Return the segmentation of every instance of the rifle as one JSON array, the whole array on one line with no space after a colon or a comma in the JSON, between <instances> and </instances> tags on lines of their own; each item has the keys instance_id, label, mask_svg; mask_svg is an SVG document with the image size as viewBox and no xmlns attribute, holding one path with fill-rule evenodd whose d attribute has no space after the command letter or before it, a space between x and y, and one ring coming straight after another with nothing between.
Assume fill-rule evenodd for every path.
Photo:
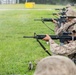
<instances>
[{"instance_id":1,"label":"rifle","mask_svg":"<svg viewBox=\"0 0 76 75\"><path fill-rule=\"evenodd\" d=\"M41 16L41 19L34 19L34 21L38 21L47 22L53 22L53 20L52 18L42 18ZM63 18L66 22L66 16L60 16L61 17L57 19L53 19L55 20L58 21L63 21ZM55 13L54 12L54 14L55 14Z\"/></svg>"},{"instance_id":2,"label":"rifle","mask_svg":"<svg viewBox=\"0 0 76 75\"><path fill-rule=\"evenodd\" d=\"M56 35L49 35L53 40L62 39L73 40L71 39L76 40L76 37L74 37L67 34L72 34L70 33L64 33L67 35L60 35L62 36ZM39 35L29 36L23 36L23 38L32 38L39 39L43 39L43 38L47 36L45 35L41 35L43 34Z\"/></svg>"},{"instance_id":3,"label":"rifle","mask_svg":"<svg viewBox=\"0 0 76 75\"><path fill-rule=\"evenodd\" d=\"M53 19L52 18L42 18L40 19L34 19L34 21L42 21L42 23L52 31L54 32L54 30L50 28L47 24L44 23L47 22L53 22ZM54 20L58 21L58 19L54 19Z\"/></svg>"},{"instance_id":4,"label":"rifle","mask_svg":"<svg viewBox=\"0 0 76 75\"><path fill-rule=\"evenodd\" d=\"M55 20L59 23L58 26L59 28L61 25L61 23L65 23L66 21L66 17L64 16L60 16L60 18L56 19L54 19ZM33 19L36 21L42 21L42 23L47 22L53 22L53 18L52 20L52 18L43 18L39 19Z\"/></svg>"},{"instance_id":5,"label":"rifle","mask_svg":"<svg viewBox=\"0 0 76 75\"><path fill-rule=\"evenodd\" d=\"M53 13L53 15L57 15L58 14L63 16L66 15L66 12L63 12L59 13Z\"/></svg>"},{"instance_id":6,"label":"rifle","mask_svg":"<svg viewBox=\"0 0 76 75\"><path fill-rule=\"evenodd\" d=\"M40 21L45 22L43 21L49 22L53 22L52 18L42 18L40 19L34 19L34 21ZM57 21L59 19L53 19Z\"/></svg>"},{"instance_id":7,"label":"rifle","mask_svg":"<svg viewBox=\"0 0 76 75\"><path fill-rule=\"evenodd\" d=\"M34 34L34 36L23 36L23 38L33 38L37 40L37 41L47 54L51 56L51 54L49 52L39 40L39 39L43 39L46 35L38 35ZM62 39L73 40L71 39L76 40L76 37L69 36L65 35L60 36L56 35L49 35L52 39L57 40L58 39Z\"/></svg>"},{"instance_id":8,"label":"rifle","mask_svg":"<svg viewBox=\"0 0 76 75\"><path fill-rule=\"evenodd\" d=\"M38 35L37 36L35 32L34 35L35 36L23 36L23 38L35 38L40 45L47 54L51 56L50 52L49 52L39 40L40 39L44 38L42 37L44 36L45 38L45 35L42 36Z\"/></svg>"},{"instance_id":9,"label":"rifle","mask_svg":"<svg viewBox=\"0 0 76 75\"><path fill-rule=\"evenodd\" d=\"M72 18L76 18L76 17L72 16L60 16L60 18L56 19L54 19L55 20L59 23L57 24L59 28L60 28L62 24L61 23L65 24L67 22L66 18L68 17ZM33 19L36 21L42 21L42 23L44 23L49 29L54 32L55 31L43 22L47 21L45 22L53 22L53 20L52 18L42 18L40 19Z\"/></svg>"},{"instance_id":10,"label":"rifle","mask_svg":"<svg viewBox=\"0 0 76 75\"><path fill-rule=\"evenodd\" d=\"M60 8L62 9L57 8L54 10L59 10L66 11L66 8Z\"/></svg>"}]
</instances>

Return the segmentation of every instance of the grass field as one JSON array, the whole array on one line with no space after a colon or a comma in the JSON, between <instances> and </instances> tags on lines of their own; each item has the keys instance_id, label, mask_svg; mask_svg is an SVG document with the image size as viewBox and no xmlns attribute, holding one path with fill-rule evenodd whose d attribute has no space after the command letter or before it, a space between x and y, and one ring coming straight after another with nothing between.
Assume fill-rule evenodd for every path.
<instances>
[{"instance_id":1,"label":"grass field","mask_svg":"<svg viewBox=\"0 0 76 75\"><path fill-rule=\"evenodd\" d=\"M24 35L31 36L35 35L34 34L34 33L41 34L54 34L54 32L53 32L46 27L41 21L34 21L34 19L43 17L46 18L56 18L55 16L51 15L53 12L57 12L53 9L57 6L51 5L36 5L36 8L44 8L46 9L50 7L48 6L52 7L53 10L30 10L32 9L28 10L15 10L17 9L27 9L24 6L24 4L19 4L21 5L0 5L0 9L4 9L8 8L12 9L13 8L14 10L0 10L0 75L33 75L33 73L35 69L35 66L33 70L28 71L28 64L30 61L35 65L37 61L44 57L48 56L48 55L41 47L36 40L37 39L30 39L26 38L28 39L23 38ZM47 25L53 29L54 29L54 24L52 23L46 23ZM45 47L49 49L49 45L46 44L46 42L41 40L42 44L43 43ZM58 5L57 7L59 7Z\"/></svg>"}]
</instances>

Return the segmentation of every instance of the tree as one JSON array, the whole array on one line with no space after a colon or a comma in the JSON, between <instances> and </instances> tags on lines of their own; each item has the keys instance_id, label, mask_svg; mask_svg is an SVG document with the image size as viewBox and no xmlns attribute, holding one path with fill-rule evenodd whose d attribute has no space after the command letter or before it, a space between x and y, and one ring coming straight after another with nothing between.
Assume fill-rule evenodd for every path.
<instances>
[{"instance_id":1,"label":"tree","mask_svg":"<svg viewBox=\"0 0 76 75\"><path fill-rule=\"evenodd\" d=\"M27 2L35 2L37 4L63 4L72 3L76 3L76 0L63 0L65 1L61 0L27 0ZM20 3L22 3L26 2L26 0L19 0Z\"/></svg>"}]
</instances>

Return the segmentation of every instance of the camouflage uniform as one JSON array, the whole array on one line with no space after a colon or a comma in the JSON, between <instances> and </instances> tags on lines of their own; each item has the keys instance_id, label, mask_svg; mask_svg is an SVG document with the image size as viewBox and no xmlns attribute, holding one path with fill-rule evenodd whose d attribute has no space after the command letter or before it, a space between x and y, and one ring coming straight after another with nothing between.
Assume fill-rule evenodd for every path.
<instances>
[{"instance_id":1,"label":"camouflage uniform","mask_svg":"<svg viewBox=\"0 0 76 75\"><path fill-rule=\"evenodd\" d=\"M61 19L66 22L58 21L60 22L56 23L55 28L55 34L60 35L65 35L63 34L69 32L67 31L66 30L68 28L64 28L65 30L63 30L62 27L68 24L69 25L73 23L74 22L67 22L65 21L66 17L64 20L63 19ZM67 9L65 11L61 11L67 13L64 15L61 16L64 17L68 14L68 11L71 15L71 11L73 14L74 11L71 7L71 5L67 5ZM64 45L64 41L66 41L64 39L60 39L60 44L61 46ZM69 29L71 29L73 27L71 26ZM68 27L69 27L69 26L68 25ZM61 28L60 29L60 27L61 27ZM59 32L59 33L58 34L58 32Z\"/></svg>"},{"instance_id":2,"label":"camouflage uniform","mask_svg":"<svg viewBox=\"0 0 76 75\"><path fill-rule=\"evenodd\" d=\"M61 27L56 29L55 32L55 34L59 35L60 34L63 32L72 32L73 28L76 28L74 26L76 25L74 23L76 22L76 18L72 19L72 20L65 23L66 24L61 24ZM69 17L71 16L74 17L72 16L76 17L76 12L71 10L69 11L67 11L66 16ZM75 25L72 25L73 24Z\"/></svg>"},{"instance_id":3,"label":"camouflage uniform","mask_svg":"<svg viewBox=\"0 0 76 75\"><path fill-rule=\"evenodd\" d=\"M60 54L58 55L63 55L67 56L71 54L76 53L76 41L69 41L71 42L62 46L59 46L56 42L55 44L54 40L51 39L49 40L50 44L50 48L53 54L58 54L56 55Z\"/></svg>"},{"instance_id":4,"label":"camouflage uniform","mask_svg":"<svg viewBox=\"0 0 76 75\"><path fill-rule=\"evenodd\" d=\"M51 39L48 41L50 42L51 52L54 54L60 55L64 55L67 56L73 60L76 60L76 40L75 40L70 41L70 43L65 44L62 46L60 46ZM76 23L76 19L74 18L72 21L68 22L59 28L56 32L57 35L61 33L62 31L67 32L65 31L69 32L72 32L74 29L76 32L76 24L73 23ZM70 17L71 15L74 16L75 14L76 13L71 13L73 14L69 15ZM74 57L73 59L73 55L75 55ZM73 26L73 24L74 24L74 25Z\"/></svg>"},{"instance_id":5,"label":"camouflage uniform","mask_svg":"<svg viewBox=\"0 0 76 75\"><path fill-rule=\"evenodd\" d=\"M57 35L61 34L62 31L67 32L72 32L72 28L73 30L74 26L71 26L72 24L76 22L76 18L71 21L69 22L64 23L66 24L61 23L61 25L60 29L56 23L55 28L55 34ZM69 28L68 29L68 27L69 27Z\"/></svg>"},{"instance_id":6,"label":"camouflage uniform","mask_svg":"<svg viewBox=\"0 0 76 75\"><path fill-rule=\"evenodd\" d=\"M74 30L74 26L76 26L76 25L73 26L72 23L73 25L76 21L76 19L71 20L73 21L68 22L63 25L58 29L56 30L56 34L59 35L62 31L67 32L72 32L73 28Z\"/></svg>"}]
</instances>

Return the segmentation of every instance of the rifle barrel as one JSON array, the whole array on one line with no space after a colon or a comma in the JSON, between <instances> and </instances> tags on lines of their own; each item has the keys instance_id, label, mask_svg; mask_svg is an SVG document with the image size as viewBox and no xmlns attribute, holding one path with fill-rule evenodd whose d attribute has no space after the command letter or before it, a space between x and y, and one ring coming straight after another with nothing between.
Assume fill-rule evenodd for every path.
<instances>
[{"instance_id":1,"label":"rifle barrel","mask_svg":"<svg viewBox=\"0 0 76 75\"><path fill-rule=\"evenodd\" d=\"M23 38L34 38L34 36L23 36Z\"/></svg>"}]
</instances>

